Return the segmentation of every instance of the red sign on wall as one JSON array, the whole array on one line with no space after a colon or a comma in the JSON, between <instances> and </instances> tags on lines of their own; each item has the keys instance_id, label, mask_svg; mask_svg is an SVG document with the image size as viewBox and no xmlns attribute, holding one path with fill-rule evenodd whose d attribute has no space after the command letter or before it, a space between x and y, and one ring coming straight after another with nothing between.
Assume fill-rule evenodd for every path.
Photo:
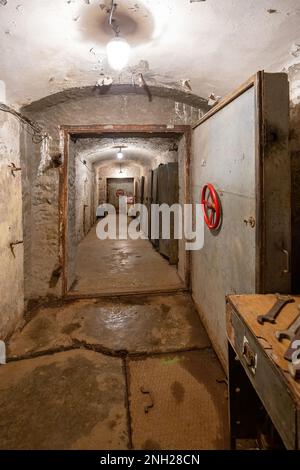
<instances>
[{"instance_id":1,"label":"red sign on wall","mask_svg":"<svg viewBox=\"0 0 300 470\"><path fill-rule=\"evenodd\" d=\"M123 189L118 189L116 192L116 197L119 197L124 196L125 193Z\"/></svg>"}]
</instances>

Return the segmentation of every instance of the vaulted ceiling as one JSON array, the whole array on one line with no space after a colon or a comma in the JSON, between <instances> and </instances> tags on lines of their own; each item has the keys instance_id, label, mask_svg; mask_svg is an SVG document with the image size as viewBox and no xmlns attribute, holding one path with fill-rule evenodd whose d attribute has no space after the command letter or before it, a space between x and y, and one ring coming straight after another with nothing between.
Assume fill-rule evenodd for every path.
<instances>
[{"instance_id":1,"label":"vaulted ceiling","mask_svg":"<svg viewBox=\"0 0 300 470\"><path fill-rule=\"evenodd\" d=\"M131 83L140 72L149 84L189 89L189 84L195 94L206 98L212 93L222 96L237 86L258 70L279 71L287 64L300 60L300 0L116 0L118 4L116 16L120 19L121 31L133 48L130 62L122 73L113 72L107 64L105 47L112 34L107 22L107 9L111 0L0 0L0 79L6 83L8 99L12 104L26 104L48 95L71 87L93 85L102 77L108 76L116 83Z\"/></svg>"},{"instance_id":2,"label":"vaulted ceiling","mask_svg":"<svg viewBox=\"0 0 300 470\"><path fill-rule=\"evenodd\" d=\"M174 153L177 159L177 138L157 137L115 137L113 138L90 138L78 139L76 142L76 154L79 158L97 166L109 161L116 161L116 155L119 147L124 147L122 150L124 157L121 163L134 163L152 168L156 168L161 160L162 156L166 156L166 160L174 161Z\"/></svg>"}]
</instances>

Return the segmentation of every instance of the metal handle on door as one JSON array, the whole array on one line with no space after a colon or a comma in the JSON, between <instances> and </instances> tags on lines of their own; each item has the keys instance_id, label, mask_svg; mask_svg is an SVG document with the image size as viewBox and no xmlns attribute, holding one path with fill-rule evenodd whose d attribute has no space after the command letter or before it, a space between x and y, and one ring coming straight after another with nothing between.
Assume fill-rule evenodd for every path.
<instances>
[{"instance_id":1,"label":"metal handle on door","mask_svg":"<svg viewBox=\"0 0 300 470\"><path fill-rule=\"evenodd\" d=\"M282 249L282 253L285 255L286 259L286 269L283 270L283 273L286 274L290 273L290 256L288 250L284 249Z\"/></svg>"}]
</instances>

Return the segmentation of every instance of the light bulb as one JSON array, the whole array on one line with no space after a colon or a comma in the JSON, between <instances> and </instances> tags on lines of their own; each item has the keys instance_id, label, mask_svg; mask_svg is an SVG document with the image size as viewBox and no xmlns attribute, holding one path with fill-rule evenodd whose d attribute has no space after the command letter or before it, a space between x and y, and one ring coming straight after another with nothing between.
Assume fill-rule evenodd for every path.
<instances>
[{"instance_id":1,"label":"light bulb","mask_svg":"<svg viewBox=\"0 0 300 470\"><path fill-rule=\"evenodd\" d=\"M106 47L107 51L107 56L109 64L114 70L120 70L124 68L127 63L129 59L130 53L130 46L125 39L119 37L115 37L108 43Z\"/></svg>"},{"instance_id":2,"label":"light bulb","mask_svg":"<svg viewBox=\"0 0 300 470\"><path fill-rule=\"evenodd\" d=\"M123 155L122 151L120 151L117 153L117 157L119 160L123 159Z\"/></svg>"}]
</instances>

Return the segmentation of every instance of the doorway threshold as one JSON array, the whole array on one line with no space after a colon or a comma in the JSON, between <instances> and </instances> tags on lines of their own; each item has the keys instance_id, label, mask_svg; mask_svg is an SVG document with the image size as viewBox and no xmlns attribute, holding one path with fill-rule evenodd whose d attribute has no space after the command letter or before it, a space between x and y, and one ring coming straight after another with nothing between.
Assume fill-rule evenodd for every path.
<instances>
[{"instance_id":1,"label":"doorway threshold","mask_svg":"<svg viewBox=\"0 0 300 470\"><path fill-rule=\"evenodd\" d=\"M184 285L181 287L172 288L156 289L147 289L132 291L134 290L120 291L116 291L118 290L111 291L92 293L79 293L70 292L66 294L64 298L72 300L82 299L105 298L137 296L152 295L156 295L175 294L184 292L188 292L188 289Z\"/></svg>"}]
</instances>

